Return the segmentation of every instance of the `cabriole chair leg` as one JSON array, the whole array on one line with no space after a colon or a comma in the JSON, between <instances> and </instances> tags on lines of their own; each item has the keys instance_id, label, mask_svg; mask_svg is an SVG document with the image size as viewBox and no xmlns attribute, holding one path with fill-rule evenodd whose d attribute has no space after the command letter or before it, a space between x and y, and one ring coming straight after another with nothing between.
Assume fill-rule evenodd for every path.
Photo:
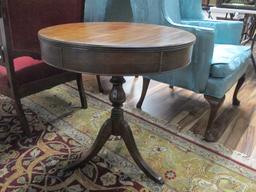
<instances>
[{"instance_id":1,"label":"cabriole chair leg","mask_svg":"<svg viewBox=\"0 0 256 192\"><path fill-rule=\"evenodd\" d=\"M78 74L77 77L77 83L79 95L80 96L81 106L84 110L85 109L89 106L87 106L87 102L85 92L83 85L82 75L80 74Z\"/></svg>"},{"instance_id":2,"label":"cabriole chair leg","mask_svg":"<svg viewBox=\"0 0 256 192\"><path fill-rule=\"evenodd\" d=\"M223 98L219 99L214 97L204 95L205 99L206 99L210 106L210 114L207 127L205 134L205 140L209 142L216 142L222 134L225 129L221 130L217 128L213 128L212 126L214 121L216 117L216 115L219 109L223 103L225 99L225 95Z\"/></svg>"},{"instance_id":3,"label":"cabriole chair leg","mask_svg":"<svg viewBox=\"0 0 256 192\"><path fill-rule=\"evenodd\" d=\"M144 78L143 79L143 87L141 96L139 101L136 106L137 108L141 109L141 107L145 98L148 88L150 81L150 79Z\"/></svg>"},{"instance_id":4,"label":"cabriole chair leg","mask_svg":"<svg viewBox=\"0 0 256 192\"><path fill-rule=\"evenodd\" d=\"M240 89L244 83L246 78L246 75L245 74L239 79L234 92L233 99L233 105L235 106L239 106L240 104L240 102L237 97L238 93Z\"/></svg>"},{"instance_id":5,"label":"cabriole chair leg","mask_svg":"<svg viewBox=\"0 0 256 192\"><path fill-rule=\"evenodd\" d=\"M255 59L253 55L254 54L251 54L251 58L255 72L256 74L256 64Z\"/></svg>"}]
</instances>

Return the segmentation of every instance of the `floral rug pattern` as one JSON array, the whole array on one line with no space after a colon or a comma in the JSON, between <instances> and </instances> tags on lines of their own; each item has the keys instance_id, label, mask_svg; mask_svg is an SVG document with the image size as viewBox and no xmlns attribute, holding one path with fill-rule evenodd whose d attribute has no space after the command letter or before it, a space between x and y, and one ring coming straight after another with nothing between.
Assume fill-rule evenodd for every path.
<instances>
[{"instance_id":1,"label":"floral rug pattern","mask_svg":"<svg viewBox=\"0 0 256 192\"><path fill-rule=\"evenodd\" d=\"M1 97L1 103L0 136L1 140L0 147L0 191L21 192L41 192L45 191L64 192L101 191L111 192L112 191L129 191L133 192L142 191L149 191L141 185L133 181L121 172L114 172L110 171L110 163L97 156L82 169L78 169L74 171L62 171L69 163L78 159L79 157L81 145L73 139L57 131L53 125L41 122L34 113L27 111L30 122L31 128L33 128L33 137L29 138L25 137L15 116L13 116L14 110L8 99Z\"/></svg>"},{"instance_id":2,"label":"floral rug pattern","mask_svg":"<svg viewBox=\"0 0 256 192\"><path fill-rule=\"evenodd\" d=\"M165 185L159 186L145 176L133 162L122 141L113 137L97 157L83 168L72 172L63 172L63 168L73 161L77 160L81 152L89 148L102 124L110 115L110 106L94 98L87 96L89 107L86 111L79 108L79 100L77 91L66 85L63 85L40 93L24 99L23 104L30 107L26 112L30 125L34 130L34 137L31 139L24 137L20 130L18 121L13 114L14 112L8 99L1 97L0 101L1 105L0 134L1 141L0 146L0 191L108 191L135 191L144 192L148 191L181 192L250 192L256 191L256 181L246 176L228 169L228 162L225 166L215 163L219 160L216 156L216 161L207 159L208 153L194 153L193 144L178 137L170 134L135 116L129 114L125 115L132 128L139 149L146 162L164 178Z\"/></svg>"},{"instance_id":3,"label":"floral rug pattern","mask_svg":"<svg viewBox=\"0 0 256 192\"><path fill-rule=\"evenodd\" d=\"M225 167L228 167L232 170L252 179L252 180L256 180L256 168L255 159L247 156L247 155L226 147L219 143L215 143L207 142L203 139L202 135L195 134L190 130L180 131L181 129L180 125L161 119L154 117L147 113L142 110L138 109L134 107L132 108L128 105L124 104L124 109L127 114L131 114L151 124L156 129L164 130L160 134L160 136L169 140L177 145L185 146L189 150L206 157L210 160L215 162ZM87 92L88 95L107 104L111 105L107 95L96 92L92 93L91 92ZM67 84L76 89L76 85L73 83ZM156 132L159 130L153 130ZM176 138L182 138L177 140Z\"/></svg>"}]
</instances>

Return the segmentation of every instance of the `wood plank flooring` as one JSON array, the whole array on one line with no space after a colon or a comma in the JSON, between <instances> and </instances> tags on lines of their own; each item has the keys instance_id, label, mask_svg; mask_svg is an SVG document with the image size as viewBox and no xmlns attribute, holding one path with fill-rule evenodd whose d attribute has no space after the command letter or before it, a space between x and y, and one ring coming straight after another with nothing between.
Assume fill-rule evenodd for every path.
<instances>
[{"instance_id":1,"label":"wood plank flooring","mask_svg":"<svg viewBox=\"0 0 256 192\"><path fill-rule=\"evenodd\" d=\"M203 95L197 94L187 90L175 87L174 90L170 89L168 85L154 81L151 81L148 92L143 105L142 110L155 117L166 120L171 123L178 124L181 130L185 130L190 129L199 134L203 134L205 130L209 114L209 107L206 101L204 100ZM234 87L227 93L225 102L219 112L216 120L213 126L224 126L229 128L220 139L218 142L227 147L245 154L253 158L256 158L256 83L256 75L251 64L247 73L247 78L245 84L241 89L238 96L241 102L240 107L235 107L231 105ZM126 104L130 107L135 107L141 93L142 85L142 78L126 77L126 82L124 86L125 91L127 94L127 99ZM84 78L87 90L93 92L98 92L96 80L96 76L86 75ZM109 82L110 77L102 77L101 80L106 95L110 91L111 85Z\"/></svg>"}]
</instances>

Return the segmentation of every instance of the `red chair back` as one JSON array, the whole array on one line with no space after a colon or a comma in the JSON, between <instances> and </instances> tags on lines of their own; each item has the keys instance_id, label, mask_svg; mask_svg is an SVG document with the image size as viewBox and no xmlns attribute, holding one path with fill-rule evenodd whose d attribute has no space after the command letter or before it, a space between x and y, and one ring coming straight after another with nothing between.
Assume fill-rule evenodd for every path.
<instances>
[{"instance_id":1,"label":"red chair back","mask_svg":"<svg viewBox=\"0 0 256 192\"><path fill-rule=\"evenodd\" d=\"M5 33L7 41L7 45L9 46L9 51L22 51L35 52L40 53L40 48L37 34L39 30L45 27L53 25L74 22L80 22L83 20L84 4L84 0L2 0L2 8L4 19Z\"/></svg>"}]
</instances>

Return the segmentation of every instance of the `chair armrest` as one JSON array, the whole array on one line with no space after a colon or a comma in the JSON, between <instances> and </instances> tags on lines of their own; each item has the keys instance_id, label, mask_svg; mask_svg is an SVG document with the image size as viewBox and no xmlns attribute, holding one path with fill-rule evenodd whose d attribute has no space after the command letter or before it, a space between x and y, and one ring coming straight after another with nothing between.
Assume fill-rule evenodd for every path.
<instances>
[{"instance_id":1,"label":"chair armrest","mask_svg":"<svg viewBox=\"0 0 256 192\"><path fill-rule=\"evenodd\" d=\"M175 71L174 81L177 82L184 82L184 77L186 76L191 77L193 82L190 83L190 87L186 87L186 83L183 84L185 85L180 85L180 86L188 88L197 92L202 92L205 90L206 86L209 76L210 71L210 67L212 59L214 47L214 30L209 28L192 26L186 25L177 24L167 17L166 18L166 25L179 28L190 32L194 34L197 38L193 49L193 52L191 64L187 67L183 69Z\"/></svg>"},{"instance_id":2,"label":"chair armrest","mask_svg":"<svg viewBox=\"0 0 256 192\"><path fill-rule=\"evenodd\" d=\"M215 33L215 43L220 44L231 44L238 45L240 44L243 26L243 23L239 21L225 21L207 20L183 20L182 23L188 25L203 27L211 28L214 29Z\"/></svg>"}]
</instances>

